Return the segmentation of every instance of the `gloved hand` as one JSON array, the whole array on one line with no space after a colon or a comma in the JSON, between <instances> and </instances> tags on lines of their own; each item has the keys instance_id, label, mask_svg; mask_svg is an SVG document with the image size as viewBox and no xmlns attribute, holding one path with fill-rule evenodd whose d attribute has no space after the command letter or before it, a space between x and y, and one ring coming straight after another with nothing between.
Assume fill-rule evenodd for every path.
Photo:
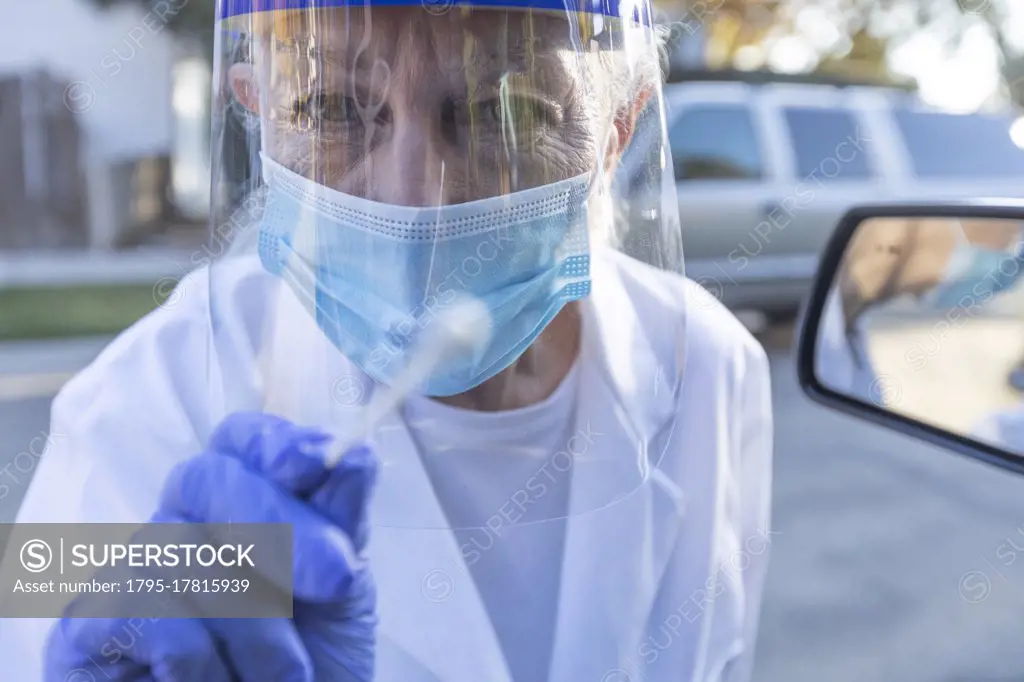
<instances>
[{"instance_id":1,"label":"gloved hand","mask_svg":"<svg viewBox=\"0 0 1024 682\"><path fill-rule=\"evenodd\" d=\"M375 590L363 553L368 539L368 504L377 473L376 459L368 448L354 448L329 472L323 465L330 438L318 430L299 427L279 418L257 413L238 413L227 418L216 431L204 452L176 467L168 477L154 522L237 523L291 523L294 541L294 617L290 619L61 619L53 630L46 650L45 682L135 681L187 682L311 682L319 680L370 682L374 676Z\"/></svg>"}]
</instances>

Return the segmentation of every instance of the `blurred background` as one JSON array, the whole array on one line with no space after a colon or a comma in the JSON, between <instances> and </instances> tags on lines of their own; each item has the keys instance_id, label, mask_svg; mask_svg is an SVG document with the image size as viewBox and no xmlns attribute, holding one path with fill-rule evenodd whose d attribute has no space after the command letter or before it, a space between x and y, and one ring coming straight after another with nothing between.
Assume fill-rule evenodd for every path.
<instances>
[{"instance_id":1,"label":"blurred background","mask_svg":"<svg viewBox=\"0 0 1024 682\"><path fill-rule=\"evenodd\" d=\"M811 406L798 390L790 351L793 319L812 278L820 250L848 205L885 199L1024 195L1024 2L1011 0L668 0L656 4L670 32L671 63L665 95L688 274L739 314L764 343L772 362L776 413L775 536L755 680L769 682L890 680L932 682L1024 681L1024 559L1024 481ZM36 0L6 3L0 44L0 523L13 520L47 436L50 400L68 377L92 360L115 334L164 301L176 281L204 260L209 201L213 0ZM619 181L631 185L655 149L641 128L621 164ZM232 159L246 152L242 130L223 139Z\"/></svg>"}]
</instances>

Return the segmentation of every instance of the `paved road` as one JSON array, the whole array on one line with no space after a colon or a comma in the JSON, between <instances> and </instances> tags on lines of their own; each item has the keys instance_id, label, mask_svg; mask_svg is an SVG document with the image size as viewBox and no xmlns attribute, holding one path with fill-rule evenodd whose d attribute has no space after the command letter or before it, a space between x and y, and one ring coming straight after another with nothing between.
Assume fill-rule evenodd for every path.
<instances>
[{"instance_id":1,"label":"paved road","mask_svg":"<svg viewBox=\"0 0 1024 682\"><path fill-rule=\"evenodd\" d=\"M776 430L775 546L763 616L756 682L1004 682L1024 680L1024 481L815 407L806 401L795 384L792 362L785 346L770 340L774 379ZM0 469L29 448L30 441L46 429L49 408L46 397L0 402ZM96 341L75 342L62 351L47 349L55 365L34 366L40 359L23 347L17 363L9 353L7 366L58 372L96 352ZM21 489L15 489L0 504L0 521L10 519ZM7 352L0 347L0 364ZM20 456L23 467L31 460Z\"/></svg>"},{"instance_id":2,"label":"paved road","mask_svg":"<svg viewBox=\"0 0 1024 682\"><path fill-rule=\"evenodd\" d=\"M105 338L85 338L61 341L9 342L0 343L0 523L12 522L48 434L50 396L70 375L92 360L109 340ZM32 377L29 381L12 379L15 375Z\"/></svg>"},{"instance_id":3,"label":"paved road","mask_svg":"<svg viewBox=\"0 0 1024 682\"><path fill-rule=\"evenodd\" d=\"M812 405L800 394L788 350L772 352L776 433L775 528L782 533L775 542L758 651L757 682L1006 682L1024 679L1024 480Z\"/></svg>"}]
</instances>

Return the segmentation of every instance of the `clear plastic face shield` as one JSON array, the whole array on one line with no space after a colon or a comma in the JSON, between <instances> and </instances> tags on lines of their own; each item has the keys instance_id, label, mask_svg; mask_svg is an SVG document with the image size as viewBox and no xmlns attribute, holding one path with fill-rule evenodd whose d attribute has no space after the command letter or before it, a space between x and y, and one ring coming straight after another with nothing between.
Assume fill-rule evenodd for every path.
<instances>
[{"instance_id":1,"label":"clear plastic face shield","mask_svg":"<svg viewBox=\"0 0 1024 682\"><path fill-rule=\"evenodd\" d=\"M672 414L682 375L685 319L644 321L633 294L647 286L655 299L661 270L682 274L681 236L662 108L660 44L646 5L479 4L255 0L221 0L215 79L213 213L210 307L219 371L210 388L223 397L224 410L261 409L328 430L343 444L369 438L382 461L370 542L423 546L417 537L486 531L506 501L529 487L530 472L506 462L529 444L529 423L552 417L551 429L533 434L541 453L532 468L574 480L563 504L537 504L504 524L525 535L554 522L609 509L647 483L675 426ZM494 424L491 451L471 465L493 462L494 479L466 496L493 494L493 504L463 506L450 502L460 484L430 461L437 452L460 452ZM527 419L510 428L503 419ZM424 479L431 494L418 494Z\"/></svg>"}]
</instances>

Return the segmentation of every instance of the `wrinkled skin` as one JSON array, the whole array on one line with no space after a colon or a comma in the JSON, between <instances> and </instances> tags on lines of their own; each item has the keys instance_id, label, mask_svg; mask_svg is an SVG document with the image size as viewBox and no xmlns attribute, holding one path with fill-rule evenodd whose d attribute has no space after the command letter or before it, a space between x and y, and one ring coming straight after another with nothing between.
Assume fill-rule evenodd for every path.
<instances>
[{"instance_id":1,"label":"wrinkled skin","mask_svg":"<svg viewBox=\"0 0 1024 682\"><path fill-rule=\"evenodd\" d=\"M594 85L580 74L581 58L571 50L565 21L532 19L521 13L478 12L464 21L454 12L424 20L422 11L375 9L343 16L335 12L320 12L321 57L311 59L301 41L292 45L268 39L269 59L260 64L260 83L271 83L266 95L272 154L281 164L335 190L381 202L410 206L426 206L459 203L537 186L578 175L594 168L598 153L597 136L608 135L608 116L594 96ZM523 33L531 24L539 34L531 48ZM344 53L361 49L358 59L347 59ZM502 116L503 104L511 110L511 115Z\"/></svg>"},{"instance_id":2,"label":"wrinkled skin","mask_svg":"<svg viewBox=\"0 0 1024 682\"><path fill-rule=\"evenodd\" d=\"M259 32L255 64L234 64L229 72L234 93L246 108L260 116L267 153L288 168L334 190L380 202L408 206L433 206L467 202L555 182L601 168L609 174L629 142L642 102L614 102L606 70L597 56L577 52L565 17L489 10L469 13L453 10L437 15L416 6L290 13L289 19L253 18ZM518 361L497 376L465 394L442 399L457 406L486 410L513 409L545 399L563 379L578 352L580 321L577 305L569 304Z\"/></svg>"}]
</instances>

